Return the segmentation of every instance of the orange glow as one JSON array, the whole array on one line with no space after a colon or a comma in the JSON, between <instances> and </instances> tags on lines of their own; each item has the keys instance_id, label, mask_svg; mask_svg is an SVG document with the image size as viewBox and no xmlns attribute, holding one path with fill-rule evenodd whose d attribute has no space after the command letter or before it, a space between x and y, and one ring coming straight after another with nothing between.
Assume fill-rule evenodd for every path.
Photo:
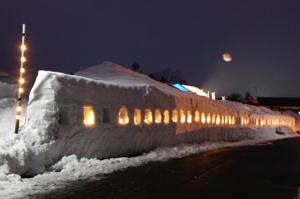
<instances>
[{"instance_id":1,"label":"orange glow","mask_svg":"<svg viewBox=\"0 0 300 199\"><path fill-rule=\"evenodd\" d=\"M90 127L94 125L95 123L95 114L92 107L90 106L84 106L83 109L83 122L86 127Z\"/></svg>"},{"instance_id":2,"label":"orange glow","mask_svg":"<svg viewBox=\"0 0 300 199\"><path fill-rule=\"evenodd\" d=\"M16 116L16 120L20 120L21 118L21 116L17 114Z\"/></svg>"},{"instance_id":3,"label":"orange glow","mask_svg":"<svg viewBox=\"0 0 300 199\"><path fill-rule=\"evenodd\" d=\"M217 115L216 120L216 124L219 125L220 125L221 122L220 115Z\"/></svg>"},{"instance_id":4,"label":"orange glow","mask_svg":"<svg viewBox=\"0 0 300 199\"><path fill-rule=\"evenodd\" d=\"M196 110L195 113L194 120L195 122L199 122L200 120L200 115L199 111Z\"/></svg>"},{"instance_id":5,"label":"orange glow","mask_svg":"<svg viewBox=\"0 0 300 199\"><path fill-rule=\"evenodd\" d=\"M129 122L129 117L127 109L125 106L122 106L119 111L118 118L118 123L121 125L127 125Z\"/></svg>"},{"instance_id":6,"label":"orange glow","mask_svg":"<svg viewBox=\"0 0 300 199\"><path fill-rule=\"evenodd\" d=\"M26 62L26 58L24 56L22 57L21 58L21 62Z\"/></svg>"},{"instance_id":7,"label":"orange glow","mask_svg":"<svg viewBox=\"0 0 300 199\"><path fill-rule=\"evenodd\" d=\"M180 110L180 121L181 123L185 123L186 117L184 110Z\"/></svg>"},{"instance_id":8,"label":"orange glow","mask_svg":"<svg viewBox=\"0 0 300 199\"><path fill-rule=\"evenodd\" d=\"M140 125L141 123L142 118L141 114L141 110L139 109L135 109L134 112L134 124L136 125Z\"/></svg>"},{"instance_id":9,"label":"orange glow","mask_svg":"<svg viewBox=\"0 0 300 199\"><path fill-rule=\"evenodd\" d=\"M222 56L224 61L227 62L231 62L232 60L232 56L228 53L224 53Z\"/></svg>"},{"instance_id":10,"label":"orange glow","mask_svg":"<svg viewBox=\"0 0 300 199\"><path fill-rule=\"evenodd\" d=\"M179 122L178 121L178 111L177 110L173 110L172 113L172 121L175 123Z\"/></svg>"},{"instance_id":11,"label":"orange glow","mask_svg":"<svg viewBox=\"0 0 300 199\"><path fill-rule=\"evenodd\" d=\"M24 91L24 89L20 87L19 89L19 93L23 93Z\"/></svg>"},{"instance_id":12,"label":"orange glow","mask_svg":"<svg viewBox=\"0 0 300 199\"><path fill-rule=\"evenodd\" d=\"M232 124L231 117L232 116L228 116L228 124L231 125Z\"/></svg>"},{"instance_id":13,"label":"orange glow","mask_svg":"<svg viewBox=\"0 0 300 199\"><path fill-rule=\"evenodd\" d=\"M225 119L225 124L228 124L228 116L226 114Z\"/></svg>"},{"instance_id":14,"label":"orange glow","mask_svg":"<svg viewBox=\"0 0 300 199\"><path fill-rule=\"evenodd\" d=\"M162 117L160 109L156 109L155 112L155 122L156 124L160 124L162 120Z\"/></svg>"},{"instance_id":15,"label":"orange glow","mask_svg":"<svg viewBox=\"0 0 300 199\"><path fill-rule=\"evenodd\" d=\"M17 112L21 112L22 111L22 107L21 106L17 106L16 108Z\"/></svg>"},{"instance_id":16,"label":"orange glow","mask_svg":"<svg viewBox=\"0 0 300 199\"><path fill-rule=\"evenodd\" d=\"M221 118L221 125L224 125L224 115L222 115Z\"/></svg>"},{"instance_id":17,"label":"orange glow","mask_svg":"<svg viewBox=\"0 0 300 199\"><path fill-rule=\"evenodd\" d=\"M206 123L206 120L205 113L201 113L201 123L204 124Z\"/></svg>"},{"instance_id":18,"label":"orange glow","mask_svg":"<svg viewBox=\"0 0 300 199\"><path fill-rule=\"evenodd\" d=\"M212 116L212 124L215 124L216 122L216 115L214 113Z\"/></svg>"},{"instance_id":19,"label":"orange glow","mask_svg":"<svg viewBox=\"0 0 300 199\"><path fill-rule=\"evenodd\" d=\"M24 78L20 78L19 81L20 84L24 84L25 83L25 79Z\"/></svg>"},{"instance_id":20,"label":"orange glow","mask_svg":"<svg viewBox=\"0 0 300 199\"><path fill-rule=\"evenodd\" d=\"M166 110L164 112L164 122L165 124L169 124L170 118L169 112L170 111Z\"/></svg>"},{"instance_id":21,"label":"orange glow","mask_svg":"<svg viewBox=\"0 0 300 199\"><path fill-rule=\"evenodd\" d=\"M211 118L210 113L208 113L206 118L207 124L210 124L211 122Z\"/></svg>"},{"instance_id":22,"label":"orange glow","mask_svg":"<svg viewBox=\"0 0 300 199\"><path fill-rule=\"evenodd\" d=\"M21 45L20 48L23 52L24 51L27 49L26 45Z\"/></svg>"},{"instance_id":23,"label":"orange glow","mask_svg":"<svg viewBox=\"0 0 300 199\"><path fill-rule=\"evenodd\" d=\"M25 68L22 67L20 70L21 73L25 73Z\"/></svg>"},{"instance_id":24,"label":"orange glow","mask_svg":"<svg viewBox=\"0 0 300 199\"><path fill-rule=\"evenodd\" d=\"M188 110L187 113L187 123L190 123L188 124L192 123L192 114L190 110Z\"/></svg>"},{"instance_id":25,"label":"orange glow","mask_svg":"<svg viewBox=\"0 0 300 199\"><path fill-rule=\"evenodd\" d=\"M234 115L233 117L232 115L232 125L235 125L236 121L234 120L236 120Z\"/></svg>"},{"instance_id":26,"label":"orange glow","mask_svg":"<svg viewBox=\"0 0 300 199\"><path fill-rule=\"evenodd\" d=\"M148 125L152 124L153 120L153 117L151 109L145 109L145 112L144 123Z\"/></svg>"}]
</instances>

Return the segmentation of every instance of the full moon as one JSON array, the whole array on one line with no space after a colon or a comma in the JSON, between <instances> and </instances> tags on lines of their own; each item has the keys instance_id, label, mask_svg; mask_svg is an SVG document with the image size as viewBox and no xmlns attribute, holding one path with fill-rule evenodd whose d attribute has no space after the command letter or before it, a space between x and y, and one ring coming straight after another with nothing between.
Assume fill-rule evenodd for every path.
<instances>
[{"instance_id":1,"label":"full moon","mask_svg":"<svg viewBox=\"0 0 300 199\"><path fill-rule=\"evenodd\" d=\"M232 60L232 56L228 53L224 53L222 56L224 61L227 62L231 62Z\"/></svg>"}]
</instances>

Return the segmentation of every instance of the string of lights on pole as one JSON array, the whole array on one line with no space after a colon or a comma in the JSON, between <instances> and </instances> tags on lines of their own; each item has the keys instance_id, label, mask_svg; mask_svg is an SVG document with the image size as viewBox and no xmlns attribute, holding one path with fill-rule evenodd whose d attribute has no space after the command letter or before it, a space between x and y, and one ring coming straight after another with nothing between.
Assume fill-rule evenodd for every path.
<instances>
[{"instance_id":1,"label":"string of lights on pole","mask_svg":"<svg viewBox=\"0 0 300 199\"><path fill-rule=\"evenodd\" d=\"M16 112L16 118L15 133L17 134L19 131L20 122L22 110L22 99L24 91L25 77L24 79L25 73L25 63L26 61L25 52L27 49L27 48L25 44L26 32L26 27L24 23L22 26L22 42L20 48L21 52L20 63L19 75L18 90L18 94Z\"/></svg>"}]
</instances>

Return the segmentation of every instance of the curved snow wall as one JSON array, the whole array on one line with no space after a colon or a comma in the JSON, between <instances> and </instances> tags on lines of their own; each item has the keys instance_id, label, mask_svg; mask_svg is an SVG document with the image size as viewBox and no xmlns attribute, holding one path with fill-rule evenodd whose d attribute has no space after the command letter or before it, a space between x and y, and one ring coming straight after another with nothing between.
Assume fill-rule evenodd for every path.
<instances>
[{"instance_id":1,"label":"curved snow wall","mask_svg":"<svg viewBox=\"0 0 300 199\"><path fill-rule=\"evenodd\" d=\"M30 94L25 127L22 133L30 134L32 145L45 145L49 148L42 155L47 158L49 164L65 155L75 154L81 157L94 157L101 158L135 154L161 146L170 146L182 143L198 143L208 141L236 141L252 139L267 139L287 136L293 134L290 130L295 124L295 118L288 116L282 115L265 108L250 106L232 102L212 100L189 93L185 93L175 90L171 92L164 92L165 85L161 84L162 88L151 87L147 85L140 85L124 86L115 84L111 82L100 81L87 78L59 73L40 71ZM87 106L93 109L94 125L88 126L84 125L84 110ZM276 133L275 128L281 128L284 133ZM140 118L135 115L136 110L140 110ZM167 118L165 111L169 111L169 119ZM123 112L119 113L122 106Z\"/></svg>"}]
</instances>

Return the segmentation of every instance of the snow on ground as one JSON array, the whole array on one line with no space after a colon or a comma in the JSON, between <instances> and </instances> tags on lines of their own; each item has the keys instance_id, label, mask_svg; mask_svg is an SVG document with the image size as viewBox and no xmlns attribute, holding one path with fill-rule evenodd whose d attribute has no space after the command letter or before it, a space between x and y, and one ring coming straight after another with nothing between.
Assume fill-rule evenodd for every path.
<instances>
[{"instance_id":1,"label":"snow on ground","mask_svg":"<svg viewBox=\"0 0 300 199\"><path fill-rule=\"evenodd\" d=\"M59 162L52 166L48 172L35 176L32 178L23 178L15 174L1 174L1 168L0 171L0 198L11 199L23 198L22 199L30 198L35 194L41 194L46 193L69 186L73 183L79 180L85 180L90 181L101 178L105 174L107 174L130 167L136 167L154 161L166 161L173 158L179 158L198 153L223 147L241 146L255 144L255 141L242 141L244 142L228 143L205 143L197 145L184 145L176 147L162 147L136 157L125 157L106 159L103 160L83 158L79 159L74 155L63 157Z\"/></svg>"}]
</instances>

